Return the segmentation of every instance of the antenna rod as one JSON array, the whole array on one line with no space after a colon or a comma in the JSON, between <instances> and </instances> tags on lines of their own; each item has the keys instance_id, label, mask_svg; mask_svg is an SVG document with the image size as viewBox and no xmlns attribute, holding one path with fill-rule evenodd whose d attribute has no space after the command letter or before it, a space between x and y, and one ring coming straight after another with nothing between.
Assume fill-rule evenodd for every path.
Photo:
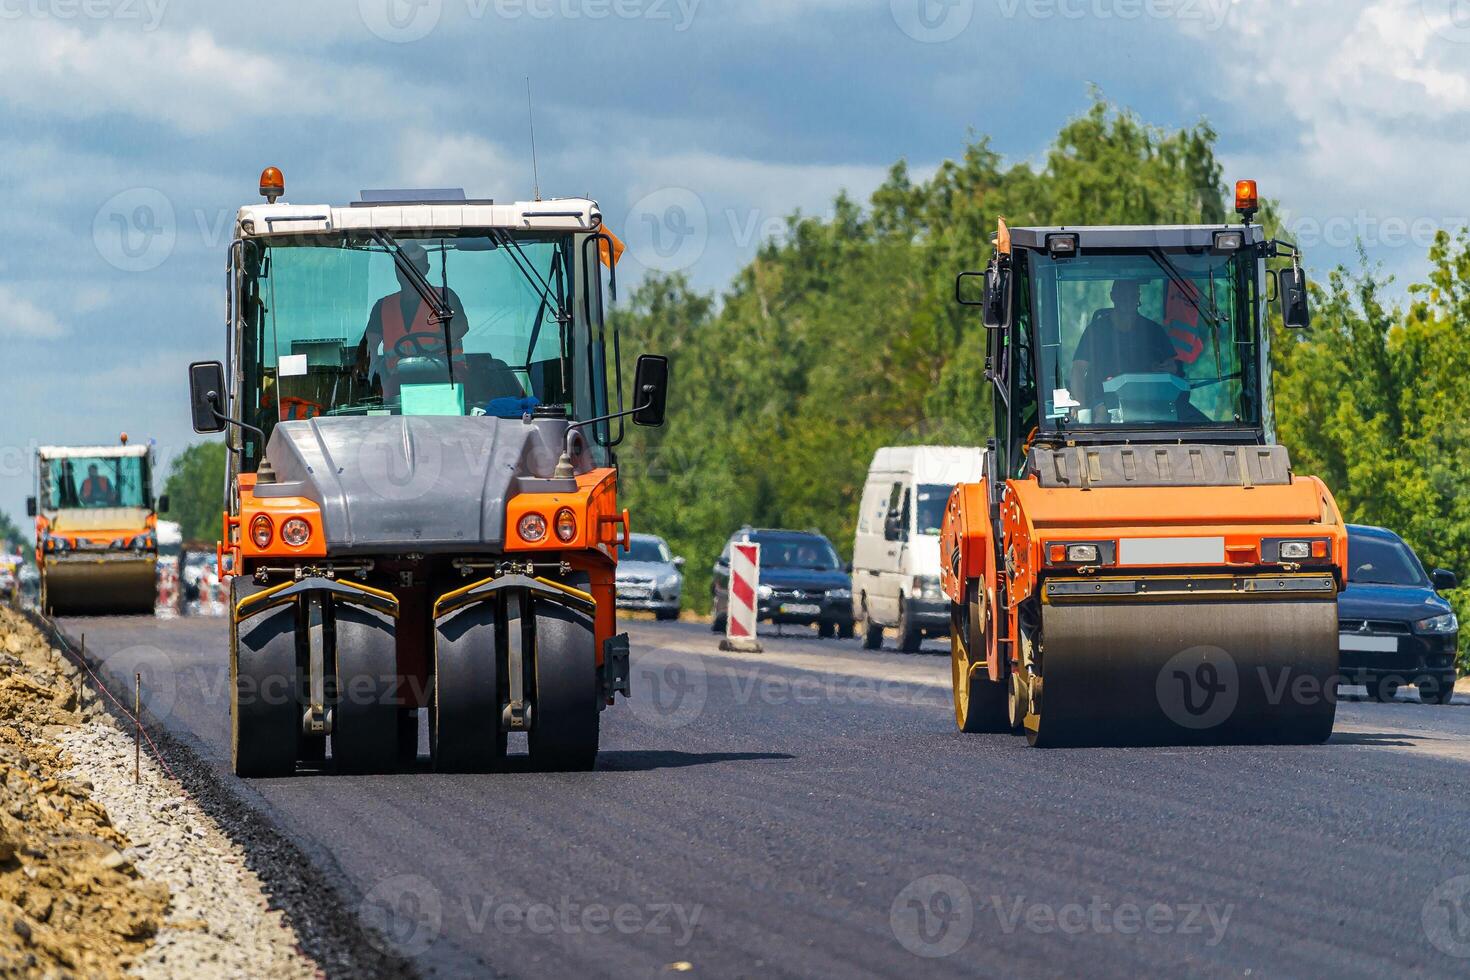
<instances>
[{"instance_id":1,"label":"antenna rod","mask_svg":"<svg viewBox=\"0 0 1470 980\"><path fill-rule=\"evenodd\" d=\"M539 202L541 198L539 183L539 170L537 160L534 126L534 119L530 77L526 76L527 97L528 105L528 118L533 171L534 199Z\"/></svg>"}]
</instances>

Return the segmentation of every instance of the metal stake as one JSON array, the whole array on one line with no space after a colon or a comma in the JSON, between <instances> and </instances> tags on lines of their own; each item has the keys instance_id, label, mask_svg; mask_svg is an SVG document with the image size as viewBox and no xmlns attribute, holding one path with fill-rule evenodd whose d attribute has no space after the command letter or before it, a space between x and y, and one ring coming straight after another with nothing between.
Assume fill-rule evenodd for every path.
<instances>
[{"instance_id":1,"label":"metal stake","mask_svg":"<svg viewBox=\"0 0 1470 980\"><path fill-rule=\"evenodd\" d=\"M135 785L140 783L140 751L141 729L141 672L135 672L135 710L134 714L135 722Z\"/></svg>"}]
</instances>

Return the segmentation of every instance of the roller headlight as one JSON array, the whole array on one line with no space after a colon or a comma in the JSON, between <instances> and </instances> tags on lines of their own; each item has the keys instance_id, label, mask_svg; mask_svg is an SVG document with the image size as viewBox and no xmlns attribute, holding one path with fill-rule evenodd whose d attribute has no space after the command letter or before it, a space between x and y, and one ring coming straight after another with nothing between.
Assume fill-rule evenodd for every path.
<instances>
[{"instance_id":1,"label":"roller headlight","mask_svg":"<svg viewBox=\"0 0 1470 980\"><path fill-rule=\"evenodd\" d=\"M281 529L281 540L289 546L298 548L304 546L309 541L311 534L311 528L309 522L299 517L293 517L284 522Z\"/></svg>"},{"instance_id":2,"label":"roller headlight","mask_svg":"<svg viewBox=\"0 0 1470 980\"><path fill-rule=\"evenodd\" d=\"M270 517L264 514L259 514L251 521L250 532L251 539L256 548L263 550L269 547L273 541L274 527Z\"/></svg>"},{"instance_id":3,"label":"roller headlight","mask_svg":"<svg viewBox=\"0 0 1470 980\"><path fill-rule=\"evenodd\" d=\"M575 513L569 508L562 508L555 514L555 530L557 538L564 543L571 543L577 535L577 521Z\"/></svg>"},{"instance_id":4,"label":"roller headlight","mask_svg":"<svg viewBox=\"0 0 1470 980\"><path fill-rule=\"evenodd\" d=\"M1280 558L1285 561L1296 561L1305 560L1311 557L1311 544L1306 541L1282 541L1279 547Z\"/></svg>"},{"instance_id":5,"label":"roller headlight","mask_svg":"<svg viewBox=\"0 0 1470 980\"><path fill-rule=\"evenodd\" d=\"M1458 632L1458 621L1456 615L1453 612L1439 615L1419 621L1414 625L1417 632L1429 634L1448 634Z\"/></svg>"},{"instance_id":6,"label":"roller headlight","mask_svg":"<svg viewBox=\"0 0 1470 980\"><path fill-rule=\"evenodd\" d=\"M517 524L517 533L524 541L534 544L545 539L547 532L547 521L542 515L535 513L527 513L520 518Z\"/></svg>"}]
</instances>

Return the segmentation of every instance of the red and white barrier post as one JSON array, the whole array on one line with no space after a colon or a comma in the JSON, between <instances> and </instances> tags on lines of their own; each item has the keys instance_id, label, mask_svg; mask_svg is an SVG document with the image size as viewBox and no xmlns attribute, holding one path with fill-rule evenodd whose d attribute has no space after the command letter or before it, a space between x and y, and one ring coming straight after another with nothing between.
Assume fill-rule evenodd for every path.
<instances>
[{"instance_id":1,"label":"red and white barrier post","mask_svg":"<svg viewBox=\"0 0 1470 980\"><path fill-rule=\"evenodd\" d=\"M750 542L742 542L732 545L726 621L726 636L719 646L723 650L746 652L762 652L757 632L758 620L757 594L759 588L760 544Z\"/></svg>"}]
</instances>

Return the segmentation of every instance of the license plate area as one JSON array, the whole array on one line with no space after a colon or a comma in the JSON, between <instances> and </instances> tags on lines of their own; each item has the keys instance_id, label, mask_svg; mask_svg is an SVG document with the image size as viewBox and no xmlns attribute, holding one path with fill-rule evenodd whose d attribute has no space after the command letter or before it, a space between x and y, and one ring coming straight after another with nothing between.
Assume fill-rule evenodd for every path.
<instances>
[{"instance_id":1,"label":"license plate area","mask_svg":"<svg viewBox=\"0 0 1470 980\"><path fill-rule=\"evenodd\" d=\"M1223 537L1171 537L1167 538L1124 538L1119 543L1119 564L1137 566L1224 565L1225 561L1225 541Z\"/></svg>"},{"instance_id":2,"label":"license plate area","mask_svg":"<svg viewBox=\"0 0 1470 980\"><path fill-rule=\"evenodd\" d=\"M1339 649L1345 651L1368 652L1399 652L1399 638L1391 636L1381 636L1358 634L1340 634L1339 641Z\"/></svg>"},{"instance_id":3,"label":"license plate area","mask_svg":"<svg viewBox=\"0 0 1470 980\"><path fill-rule=\"evenodd\" d=\"M780 613L786 615L818 615L821 611L821 606L813 604L782 604L779 608Z\"/></svg>"}]
</instances>

